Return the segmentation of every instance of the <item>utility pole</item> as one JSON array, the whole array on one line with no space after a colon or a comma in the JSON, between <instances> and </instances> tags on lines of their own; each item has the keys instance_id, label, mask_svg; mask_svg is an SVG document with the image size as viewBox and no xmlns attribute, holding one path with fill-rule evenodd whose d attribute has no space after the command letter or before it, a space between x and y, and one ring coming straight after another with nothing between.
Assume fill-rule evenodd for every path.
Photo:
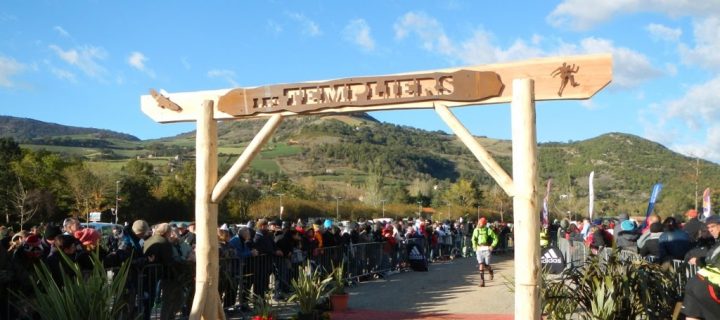
<instances>
[{"instance_id":1,"label":"utility pole","mask_svg":"<svg viewBox=\"0 0 720 320\"><path fill-rule=\"evenodd\" d=\"M116 192L115 201L116 199L114 212L115 218L115 224L119 223L118 222L119 206L118 208L119 200L119 186L120 182L118 179L116 182Z\"/></svg>"},{"instance_id":2,"label":"utility pole","mask_svg":"<svg viewBox=\"0 0 720 320\"><path fill-rule=\"evenodd\" d=\"M336 200L336 221L339 221L339 200L343 198L341 197L336 196L334 197Z\"/></svg>"},{"instance_id":3,"label":"utility pole","mask_svg":"<svg viewBox=\"0 0 720 320\"><path fill-rule=\"evenodd\" d=\"M382 199L381 201L382 207L382 217L385 218L385 207L384 205L387 200L386 199Z\"/></svg>"},{"instance_id":4,"label":"utility pole","mask_svg":"<svg viewBox=\"0 0 720 320\"><path fill-rule=\"evenodd\" d=\"M419 206L418 217L420 217L422 212L422 201L417 201L417 202Z\"/></svg>"}]
</instances>

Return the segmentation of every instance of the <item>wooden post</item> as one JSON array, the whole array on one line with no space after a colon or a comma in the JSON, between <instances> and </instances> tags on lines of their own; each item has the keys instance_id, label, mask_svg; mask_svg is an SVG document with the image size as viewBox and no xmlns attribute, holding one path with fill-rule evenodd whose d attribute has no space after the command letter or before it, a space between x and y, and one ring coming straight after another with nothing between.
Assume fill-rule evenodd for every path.
<instances>
[{"instance_id":1,"label":"wooden post","mask_svg":"<svg viewBox=\"0 0 720 320\"><path fill-rule=\"evenodd\" d=\"M196 199L195 206L196 228L196 289L190 319L225 319L224 313L221 312L218 289L219 279L219 249L217 233L218 216L218 205L211 202L211 193L217 181L217 125L213 115L213 100L205 100L198 113L196 139Z\"/></svg>"},{"instance_id":2,"label":"wooden post","mask_svg":"<svg viewBox=\"0 0 720 320\"><path fill-rule=\"evenodd\" d=\"M438 114L475 156L485 170L509 196L514 196L514 191L513 181L505 171L477 141L463 125L452 113L445 105L436 104L435 109ZM479 208L478 213L479 216Z\"/></svg>"},{"instance_id":3,"label":"wooden post","mask_svg":"<svg viewBox=\"0 0 720 320\"><path fill-rule=\"evenodd\" d=\"M279 114L274 114L263 127L248 145L238 159L217 184L212 192L211 202L218 203L230 189L235 181L248 165L270 138L282 122L283 116Z\"/></svg>"},{"instance_id":4,"label":"wooden post","mask_svg":"<svg viewBox=\"0 0 720 320\"><path fill-rule=\"evenodd\" d=\"M540 320L540 297L539 293L540 279L540 268L539 221L537 201L537 154L536 123L534 89L534 81L530 79L517 79L512 82L513 92L511 107L513 176L515 194L513 199L514 211L515 269L515 320Z\"/></svg>"}]
</instances>

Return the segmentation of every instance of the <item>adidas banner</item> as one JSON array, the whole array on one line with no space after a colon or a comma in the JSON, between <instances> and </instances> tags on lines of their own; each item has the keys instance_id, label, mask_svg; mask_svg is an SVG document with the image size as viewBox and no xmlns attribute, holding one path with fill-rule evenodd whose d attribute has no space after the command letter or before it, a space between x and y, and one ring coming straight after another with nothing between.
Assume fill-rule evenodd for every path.
<instances>
[{"instance_id":1,"label":"adidas banner","mask_svg":"<svg viewBox=\"0 0 720 320\"><path fill-rule=\"evenodd\" d=\"M564 270L565 266L565 260L559 248L553 246L545 248L542 252L541 259L541 264L542 268L547 270L552 274L559 274Z\"/></svg>"},{"instance_id":2,"label":"adidas banner","mask_svg":"<svg viewBox=\"0 0 720 320\"><path fill-rule=\"evenodd\" d=\"M408 261L410 266L413 271L428 271L428 264L425 253L425 249L422 241L415 239L409 239L406 247L407 251Z\"/></svg>"}]
</instances>

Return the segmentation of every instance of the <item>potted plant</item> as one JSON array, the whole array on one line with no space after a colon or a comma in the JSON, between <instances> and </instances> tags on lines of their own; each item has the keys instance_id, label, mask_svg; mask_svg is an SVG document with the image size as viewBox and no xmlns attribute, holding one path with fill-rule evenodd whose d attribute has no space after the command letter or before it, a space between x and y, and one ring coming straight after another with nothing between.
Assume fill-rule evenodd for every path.
<instances>
[{"instance_id":1,"label":"potted plant","mask_svg":"<svg viewBox=\"0 0 720 320\"><path fill-rule=\"evenodd\" d=\"M263 296L255 295L253 294L254 305L253 310L254 315L250 320L272 320L277 319L276 315L274 311L270 302L270 293L268 292Z\"/></svg>"},{"instance_id":2,"label":"potted plant","mask_svg":"<svg viewBox=\"0 0 720 320\"><path fill-rule=\"evenodd\" d=\"M330 298L331 304L334 311L343 312L347 310L347 308L349 297L348 293L345 290L346 279L344 277L344 265L342 262L337 265L333 265L333 269L329 277L332 279L332 288Z\"/></svg>"},{"instance_id":3,"label":"potted plant","mask_svg":"<svg viewBox=\"0 0 720 320\"><path fill-rule=\"evenodd\" d=\"M320 299L327 294L328 285L332 281L332 277L322 278L318 269L313 270L309 263L303 267L299 276L291 281L294 292L288 300L297 302L299 307L298 320L316 320L321 318L316 308Z\"/></svg>"}]
</instances>

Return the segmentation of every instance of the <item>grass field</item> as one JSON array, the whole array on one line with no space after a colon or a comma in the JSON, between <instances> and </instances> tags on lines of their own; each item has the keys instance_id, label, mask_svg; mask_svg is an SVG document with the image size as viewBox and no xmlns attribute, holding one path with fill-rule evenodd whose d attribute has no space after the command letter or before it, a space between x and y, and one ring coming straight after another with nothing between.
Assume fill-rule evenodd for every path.
<instances>
[{"instance_id":1,"label":"grass field","mask_svg":"<svg viewBox=\"0 0 720 320\"><path fill-rule=\"evenodd\" d=\"M290 156L298 154L302 152L303 148L299 146L290 146L283 143L274 144L274 148L271 150L264 150L262 153L263 158L270 159L270 158L283 157Z\"/></svg>"},{"instance_id":2,"label":"grass field","mask_svg":"<svg viewBox=\"0 0 720 320\"><path fill-rule=\"evenodd\" d=\"M269 173L270 172L277 172L281 171L280 167L279 166L276 162L275 160L263 159L256 159L251 162L251 168L265 172Z\"/></svg>"}]
</instances>

